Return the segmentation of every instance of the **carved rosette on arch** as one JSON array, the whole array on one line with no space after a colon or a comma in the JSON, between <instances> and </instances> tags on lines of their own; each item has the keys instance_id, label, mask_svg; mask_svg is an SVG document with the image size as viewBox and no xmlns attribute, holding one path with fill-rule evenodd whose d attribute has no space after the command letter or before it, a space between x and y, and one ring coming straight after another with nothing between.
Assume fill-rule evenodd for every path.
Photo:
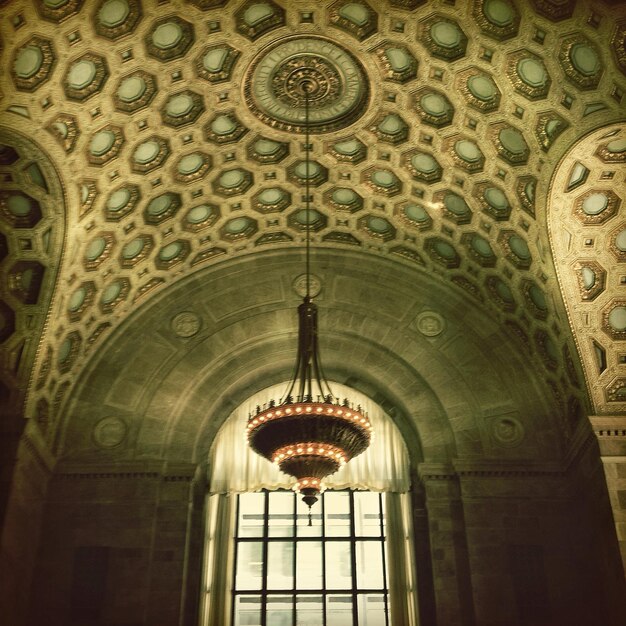
<instances>
[{"instance_id":1,"label":"carved rosette on arch","mask_svg":"<svg viewBox=\"0 0 626 626\"><path fill-rule=\"evenodd\" d=\"M304 114L305 90L309 90L310 112L310 132L315 133L330 132L350 125L365 112L369 94L368 82L364 69L356 59L336 43L318 37L299 37L284 41L265 51L254 60L247 70L244 91L245 100L252 112L262 121L272 127L291 132L304 133Z\"/></svg>"}]
</instances>

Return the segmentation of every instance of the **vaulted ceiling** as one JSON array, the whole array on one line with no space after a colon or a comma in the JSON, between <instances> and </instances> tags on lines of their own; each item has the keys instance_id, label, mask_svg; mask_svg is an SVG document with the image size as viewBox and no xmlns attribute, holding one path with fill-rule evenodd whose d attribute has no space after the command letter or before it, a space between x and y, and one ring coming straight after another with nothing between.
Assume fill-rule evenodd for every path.
<instances>
[{"instance_id":1,"label":"vaulted ceiling","mask_svg":"<svg viewBox=\"0 0 626 626\"><path fill-rule=\"evenodd\" d=\"M416 0L309 2L301 0L263 1L15 0L2 3L1 49L0 254L1 271L0 334L5 403L22 407L45 428L62 409L77 381L114 331L150 301L190 275L234 259L302 246L308 228L316 251L359 253L374 268L382 259L456 291L516 340L566 413L582 403L599 413L626 411L626 340L624 181L626 134L623 127L626 86L626 11L620 3L535 0L531 3L496 0L421 2ZM313 84L311 168L305 166L302 81ZM303 209L307 178L315 211L307 217ZM421 332L436 322L423 317Z\"/></svg>"}]
</instances>

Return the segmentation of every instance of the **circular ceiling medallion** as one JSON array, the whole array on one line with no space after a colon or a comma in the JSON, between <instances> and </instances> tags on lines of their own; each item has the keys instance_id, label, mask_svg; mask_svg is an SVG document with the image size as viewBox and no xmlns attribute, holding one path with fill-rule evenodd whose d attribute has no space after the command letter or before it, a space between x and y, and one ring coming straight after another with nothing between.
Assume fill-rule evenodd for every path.
<instances>
[{"instance_id":1,"label":"circular ceiling medallion","mask_svg":"<svg viewBox=\"0 0 626 626\"><path fill-rule=\"evenodd\" d=\"M98 447L106 449L115 447L122 443L126 436L127 428L125 421L118 417L106 417L98 422L95 427L93 433L94 440Z\"/></svg>"},{"instance_id":2,"label":"circular ceiling medallion","mask_svg":"<svg viewBox=\"0 0 626 626\"><path fill-rule=\"evenodd\" d=\"M201 327L201 318L196 314L189 311L185 311L176 315L171 321L171 328L177 336L184 338L188 338L193 336L198 333Z\"/></svg>"},{"instance_id":3,"label":"circular ceiling medallion","mask_svg":"<svg viewBox=\"0 0 626 626\"><path fill-rule=\"evenodd\" d=\"M307 289L307 274L302 274L295 278L293 282L293 290L301 297L305 297ZM309 292L311 297L317 297L321 291L322 285L321 279L314 275L309 275Z\"/></svg>"},{"instance_id":4,"label":"circular ceiling medallion","mask_svg":"<svg viewBox=\"0 0 626 626\"><path fill-rule=\"evenodd\" d=\"M424 311L418 315L415 321L415 325L420 332L427 337L434 337L442 333L445 327L445 320L441 315L433 311Z\"/></svg>"},{"instance_id":5,"label":"circular ceiling medallion","mask_svg":"<svg viewBox=\"0 0 626 626\"><path fill-rule=\"evenodd\" d=\"M364 69L355 58L339 45L321 38L306 37L287 40L265 51L255 59L248 69L245 84L245 96L247 104L257 117L270 126L291 132L304 132L305 104L305 94L308 89L310 106L309 115L311 132L317 133L330 132L349 125L364 114L369 93L368 82Z\"/></svg>"},{"instance_id":6,"label":"circular ceiling medallion","mask_svg":"<svg viewBox=\"0 0 626 626\"><path fill-rule=\"evenodd\" d=\"M519 445L524 437L525 432L523 426L517 419L510 417L494 420L491 425L494 438L501 446L508 447L513 447Z\"/></svg>"}]
</instances>

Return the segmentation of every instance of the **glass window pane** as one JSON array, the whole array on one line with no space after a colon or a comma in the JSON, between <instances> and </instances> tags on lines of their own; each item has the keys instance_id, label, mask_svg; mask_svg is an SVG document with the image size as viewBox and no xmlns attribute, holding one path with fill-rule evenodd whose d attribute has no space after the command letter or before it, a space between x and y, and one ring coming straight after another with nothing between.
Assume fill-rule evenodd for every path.
<instances>
[{"instance_id":1,"label":"glass window pane","mask_svg":"<svg viewBox=\"0 0 626 626\"><path fill-rule=\"evenodd\" d=\"M359 626L385 626L386 622L385 613L385 596L382 594L359 594L357 597L358 619Z\"/></svg>"},{"instance_id":2,"label":"glass window pane","mask_svg":"<svg viewBox=\"0 0 626 626\"><path fill-rule=\"evenodd\" d=\"M293 550L293 543L289 541L268 542L267 569L267 585L268 589L289 589L293 588L293 561L294 557Z\"/></svg>"},{"instance_id":3,"label":"glass window pane","mask_svg":"<svg viewBox=\"0 0 626 626\"><path fill-rule=\"evenodd\" d=\"M381 519L380 498L378 493L358 491L354 492L355 522L355 532L356 536L381 536Z\"/></svg>"},{"instance_id":4,"label":"glass window pane","mask_svg":"<svg viewBox=\"0 0 626 626\"><path fill-rule=\"evenodd\" d=\"M268 626L293 626L293 596L289 595L277 595L271 594L267 596L267 618L266 622Z\"/></svg>"},{"instance_id":5,"label":"glass window pane","mask_svg":"<svg viewBox=\"0 0 626 626\"><path fill-rule=\"evenodd\" d=\"M298 595L296 598L296 624L299 626L323 626L323 597L318 595Z\"/></svg>"},{"instance_id":6,"label":"glass window pane","mask_svg":"<svg viewBox=\"0 0 626 626\"><path fill-rule=\"evenodd\" d=\"M381 541L356 541L356 548L357 589L382 589L384 585L382 550L382 546Z\"/></svg>"},{"instance_id":7,"label":"glass window pane","mask_svg":"<svg viewBox=\"0 0 626 626\"><path fill-rule=\"evenodd\" d=\"M350 532L350 493L341 491L327 491L324 495L324 504L325 532L326 536L349 536Z\"/></svg>"},{"instance_id":8,"label":"glass window pane","mask_svg":"<svg viewBox=\"0 0 626 626\"><path fill-rule=\"evenodd\" d=\"M236 575L235 585L237 590L257 590L261 589L262 583L262 572L263 546L262 542L252 541L254 542L239 542L237 552Z\"/></svg>"},{"instance_id":9,"label":"glass window pane","mask_svg":"<svg viewBox=\"0 0 626 626\"><path fill-rule=\"evenodd\" d=\"M265 493L243 493L239 497L238 537L263 537L263 524L265 509Z\"/></svg>"},{"instance_id":10,"label":"glass window pane","mask_svg":"<svg viewBox=\"0 0 626 626\"><path fill-rule=\"evenodd\" d=\"M301 496L296 495L296 513L297 517L296 521L298 537L317 537L321 536L322 530L322 504L320 500L311 508L311 526L309 526L309 507L303 502Z\"/></svg>"},{"instance_id":11,"label":"glass window pane","mask_svg":"<svg viewBox=\"0 0 626 626\"><path fill-rule=\"evenodd\" d=\"M353 626L353 603L351 595L328 595L326 598L326 606L327 626Z\"/></svg>"},{"instance_id":12,"label":"glass window pane","mask_svg":"<svg viewBox=\"0 0 626 626\"><path fill-rule=\"evenodd\" d=\"M273 537L279 536L282 537L289 537L294 535L294 521L293 517L294 511L294 493L277 491L269 493L268 536Z\"/></svg>"},{"instance_id":13,"label":"glass window pane","mask_svg":"<svg viewBox=\"0 0 626 626\"><path fill-rule=\"evenodd\" d=\"M350 542L344 541L335 541L325 543L325 551L326 589L352 589L352 569L350 549Z\"/></svg>"},{"instance_id":14,"label":"glass window pane","mask_svg":"<svg viewBox=\"0 0 626 626\"><path fill-rule=\"evenodd\" d=\"M234 616L234 622L235 626L261 626L261 596L243 596L237 595L235 597Z\"/></svg>"},{"instance_id":15,"label":"glass window pane","mask_svg":"<svg viewBox=\"0 0 626 626\"><path fill-rule=\"evenodd\" d=\"M296 589L323 589L322 564L322 544L318 541L303 541L297 543L297 558L296 563L297 567L296 574Z\"/></svg>"}]
</instances>

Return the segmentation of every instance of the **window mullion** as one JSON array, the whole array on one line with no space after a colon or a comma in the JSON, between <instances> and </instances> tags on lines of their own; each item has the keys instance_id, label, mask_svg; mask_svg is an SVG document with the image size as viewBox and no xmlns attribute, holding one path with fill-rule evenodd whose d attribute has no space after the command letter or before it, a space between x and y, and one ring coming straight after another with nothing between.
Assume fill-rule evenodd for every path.
<instances>
[{"instance_id":1,"label":"window mullion","mask_svg":"<svg viewBox=\"0 0 626 626\"><path fill-rule=\"evenodd\" d=\"M268 554L268 547L269 543L268 539L269 535L269 492L264 489L264 513L263 538L262 587L261 596L262 600L261 621L261 626L267 626L267 596Z\"/></svg>"},{"instance_id":2,"label":"window mullion","mask_svg":"<svg viewBox=\"0 0 626 626\"><path fill-rule=\"evenodd\" d=\"M385 547L385 541L386 541L383 517L385 513L383 505L383 493L379 493L378 503L379 507L380 533L381 540L380 543L380 547L382 554L383 586L385 593L383 594L385 611L385 626L389 626L389 614L390 610L389 601L389 593L387 577L387 563Z\"/></svg>"},{"instance_id":3,"label":"window mullion","mask_svg":"<svg viewBox=\"0 0 626 626\"><path fill-rule=\"evenodd\" d=\"M234 549L233 576L233 586L236 590L237 570L237 560L239 548L239 524L240 502L240 495L236 496L235 526L235 537L236 537ZM232 602L231 611L231 624L234 625L235 621L235 609L237 596L235 593L235 597Z\"/></svg>"},{"instance_id":4,"label":"window mullion","mask_svg":"<svg viewBox=\"0 0 626 626\"><path fill-rule=\"evenodd\" d=\"M294 492L293 497L292 540L292 553L293 557L292 562L292 623L294 626L297 624L296 605L296 594L297 582L296 578L297 572L296 564L297 564L299 544L297 536L297 497Z\"/></svg>"},{"instance_id":5,"label":"window mullion","mask_svg":"<svg viewBox=\"0 0 626 626\"><path fill-rule=\"evenodd\" d=\"M357 602L358 598L356 580L356 542L355 517L354 494L353 490L349 490L349 498L350 538L351 575L352 589L352 604L353 622L354 626L358 626L358 609Z\"/></svg>"},{"instance_id":6,"label":"window mullion","mask_svg":"<svg viewBox=\"0 0 626 626\"><path fill-rule=\"evenodd\" d=\"M323 626L327 626L327 607L326 602L327 598L326 581L326 539L325 516L325 498L323 494L320 499L321 511L321 534L320 538L322 557L322 593L323 615Z\"/></svg>"}]
</instances>

